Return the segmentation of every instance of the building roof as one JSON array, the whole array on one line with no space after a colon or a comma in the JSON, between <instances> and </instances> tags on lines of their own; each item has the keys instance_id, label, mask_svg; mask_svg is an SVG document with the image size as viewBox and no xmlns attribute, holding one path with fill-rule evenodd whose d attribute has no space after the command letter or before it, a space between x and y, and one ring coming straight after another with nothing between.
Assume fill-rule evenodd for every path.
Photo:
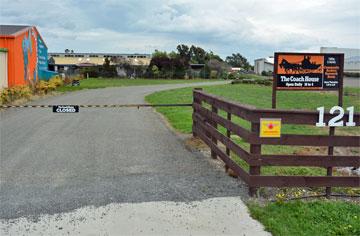
<instances>
[{"instance_id":1,"label":"building roof","mask_svg":"<svg viewBox=\"0 0 360 236\"><path fill-rule=\"evenodd\" d=\"M21 32L27 29L32 26L22 25L0 25L0 35L10 36L11 35L16 35L16 34Z\"/></svg>"},{"instance_id":2,"label":"building roof","mask_svg":"<svg viewBox=\"0 0 360 236\"><path fill-rule=\"evenodd\" d=\"M48 53L49 57L53 59L53 64L58 65L77 65L85 63L89 63L99 65L103 65L104 63L105 57L101 56L102 57L92 57L90 56L95 54L82 54L78 53L61 55L57 53ZM142 58L137 58L134 57L130 58L122 58L122 59L118 61L114 61L110 60L110 64L115 65L113 64L117 64L121 62L125 62L130 64L131 65L149 65L151 60L152 59L148 57ZM78 57L81 56L83 57Z\"/></svg>"},{"instance_id":3,"label":"building roof","mask_svg":"<svg viewBox=\"0 0 360 236\"><path fill-rule=\"evenodd\" d=\"M149 58L151 57L151 54L141 53L107 53L89 52L72 52L68 53L60 52L49 52L49 55L52 56L56 55L61 56L70 55L70 57L77 57L78 55L89 56L102 56L106 57L127 56L135 56L133 57L139 56L143 56Z\"/></svg>"}]
</instances>

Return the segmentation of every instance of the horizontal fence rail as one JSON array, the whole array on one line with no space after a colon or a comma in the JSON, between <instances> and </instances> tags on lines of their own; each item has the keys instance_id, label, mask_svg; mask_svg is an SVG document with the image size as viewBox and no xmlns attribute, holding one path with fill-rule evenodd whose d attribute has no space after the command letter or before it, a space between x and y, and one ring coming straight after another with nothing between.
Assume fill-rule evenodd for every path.
<instances>
[{"instance_id":1,"label":"horizontal fence rail","mask_svg":"<svg viewBox=\"0 0 360 236\"><path fill-rule=\"evenodd\" d=\"M116 108L137 107L137 108L144 107L186 107L186 106L190 107L194 104L190 103L183 103L181 104L103 104L75 105L68 105L70 104L62 105L61 106L77 106L81 108ZM0 105L0 109L3 108L51 108L55 106L59 106L60 105Z\"/></svg>"},{"instance_id":2,"label":"horizontal fence rail","mask_svg":"<svg viewBox=\"0 0 360 236\"><path fill-rule=\"evenodd\" d=\"M193 135L198 137L202 140L210 147L213 159L218 157L225 162L225 167L231 169L244 181L248 184L250 195L254 195L258 187L327 187L327 195L330 187L360 187L360 177L352 176L332 176L332 167L346 167L344 166L356 167L360 167L360 156L307 155L265 155L261 153L262 145L316 146L332 148L335 146L344 147L360 147L360 136L328 135L312 135L282 134L280 138L260 138L259 134L260 128L260 118L281 118L282 124L305 125L314 125L318 120L318 113L312 111L290 110L256 109L255 107L236 103L224 99L204 92L197 88L193 92ZM265 176L261 175L261 166L296 166L319 167L327 168L328 172L327 176ZM245 150L232 139L231 135L236 135L250 145L249 151ZM249 167L249 171L245 170L230 157L231 152L247 163ZM240 118L251 124L251 130L246 129L240 125L233 122L234 117ZM354 121L358 127L360 123L360 113L354 113ZM325 112L324 118L324 122L328 122L334 115ZM226 130L226 135L220 132L217 126L223 126ZM220 110L227 114L226 118L219 114ZM224 145L219 147L218 142ZM343 117L347 119L348 114Z\"/></svg>"}]
</instances>

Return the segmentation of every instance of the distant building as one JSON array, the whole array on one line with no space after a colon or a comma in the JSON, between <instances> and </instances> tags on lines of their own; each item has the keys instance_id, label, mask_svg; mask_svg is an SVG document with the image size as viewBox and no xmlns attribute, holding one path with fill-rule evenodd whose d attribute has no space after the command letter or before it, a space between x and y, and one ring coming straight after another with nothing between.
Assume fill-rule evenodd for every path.
<instances>
[{"instance_id":1,"label":"distant building","mask_svg":"<svg viewBox=\"0 0 360 236\"><path fill-rule=\"evenodd\" d=\"M260 75L263 71L268 72L273 72L274 63L274 59L273 57L269 57L267 58L260 58L255 60L254 63L254 71L255 73Z\"/></svg>"},{"instance_id":2,"label":"distant building","mask_svg":"<svg viewBox=\"0 0 360 236\"><path fill-rule=\"evenodd\" d=\"M35 26L19 25L0 25L0 84L1 88L10 87L17 85L23 85L36 82L38 80L47 80L55 74L48 70L48 61L47 46Z\"/></svg>"},{"instance_id":3,"label":"distant building","mask_svg":"<svg viewBox=\"0 0 360 236\"><path fill-rule=\"evenodd\" d=\"M353 73L360 73L360 49L343 48L331 47L321 47L320 49L320 53L344 53L344 72Z\"/></svg>"},{"instance_id":4,"label":"distant building","mask_svg":"<svg viewBox=\"0 0 360 236\"><path fill-rule=\"evenodd\" d=\"M49 60L52 70L59 72L65 72L76 69L84 67L88 67L102 65L104 64L105 58L109 58L111 65L120 65L126 63L133 66L146 66L150 64L151 58L151 54L128 54L106 53L77 53L73 52L57 53L49 53L50 60Z\"/></svg>"},{"instance_id":5,"label":"distant building","mask_svg":"<svg viewBox=\"0 0 360 236\"><path fill-rule=\"evenodd\" d=\"M230 67L229 70L231 72L240 72L244 70L243 68L239 67Z\"/></svg>"}]
</instances>

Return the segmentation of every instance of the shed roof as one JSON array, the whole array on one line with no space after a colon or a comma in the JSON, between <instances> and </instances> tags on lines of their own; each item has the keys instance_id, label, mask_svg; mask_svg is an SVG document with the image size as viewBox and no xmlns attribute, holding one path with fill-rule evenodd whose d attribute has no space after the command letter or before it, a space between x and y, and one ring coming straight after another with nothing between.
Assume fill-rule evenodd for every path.
<instances>
[{"instance_id":1,"label":"shed roof","mask_svg":"<svg viewBox=\"0 0 360 236\"><path fill-rule=\"evenodd\" d=\"M24 25L0 25L0 35L7 35L5 36L15 35L20 32L32 26Z\"/></svg>"}]
</instances>

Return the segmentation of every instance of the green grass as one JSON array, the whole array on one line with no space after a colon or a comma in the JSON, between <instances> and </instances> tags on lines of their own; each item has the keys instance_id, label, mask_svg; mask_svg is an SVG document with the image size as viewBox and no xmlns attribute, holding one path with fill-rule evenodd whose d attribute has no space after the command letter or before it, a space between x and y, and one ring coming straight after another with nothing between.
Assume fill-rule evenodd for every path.
<instances>
[{"instance_id":1,"label":"green grass","mask_svg":"<svg viewBox=\"0 0 360 236\"><path fill-rule=\"evenodd\" d=\"M254 203L248 204L249 209L252 217L258 220L264 225L266 230L270 232L275 236L302 236L314 235L318 236L339 235L360 235L360 205L352 203L340 201L318 201L303 202L299 201L280 203L268 203L264 207Z\"/></svg>"},{"instance_id":2,"label":"green grass","mask_svg":"<svg viewBox=\"0 0 360 236\"><path fill-rule=\"evenodd\" d=\"M66 85L60 87L56 90L62 92L71 91L75 91L85 89L94 89L110 87L130 86L149 85L169 84L188 83L210 81L211 80L198 79L187 80L173 79L174 80L166 79L125 79L109 78L111 79L105 78L91 78L89 79L85 79L80 81L80 86L76 86Z\"/></svg>"}]
</instances>

